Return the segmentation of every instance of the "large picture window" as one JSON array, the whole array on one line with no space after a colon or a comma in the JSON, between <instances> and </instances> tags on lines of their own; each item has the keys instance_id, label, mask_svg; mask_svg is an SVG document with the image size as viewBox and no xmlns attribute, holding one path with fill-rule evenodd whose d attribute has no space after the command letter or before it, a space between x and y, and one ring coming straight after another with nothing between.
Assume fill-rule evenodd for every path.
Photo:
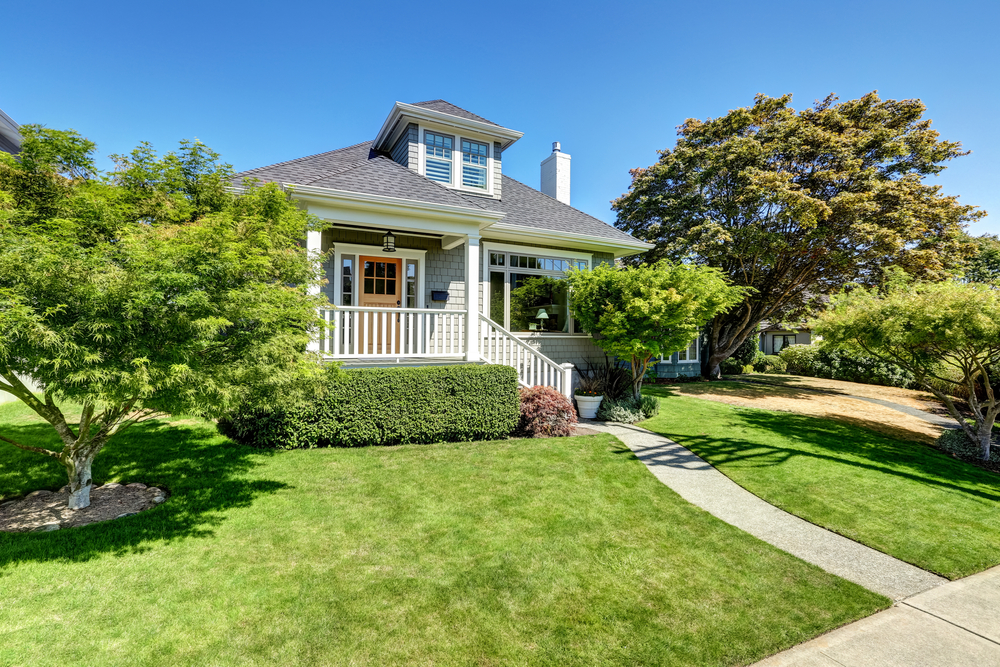
<instances>
[{"instance_id":1,"label":"large picture window","mask_svg":"<svg viewBox=\"0 0 1000 667\"><path fill-rule=\"evenodd\" d=\"M699 342L697 338L691 342L687 348L678 352L678 362L695 362L699 360Z\"/></svg>"},{"instance_id":2,"label":"large picture window","mask_svg":"<svg viewBox=\"0 0 1000 667\"><path fill-rule=\"evenodd\" d=\"M548 257L518 252L491 252L489 254L489 286L488 290L489 318L513 332L561 333L566 334L583 333L573 319L569 309L567 285L564 280L566 271L572 267L587 268L590 263L586 260Z\"/></svg>"}]
</instances>

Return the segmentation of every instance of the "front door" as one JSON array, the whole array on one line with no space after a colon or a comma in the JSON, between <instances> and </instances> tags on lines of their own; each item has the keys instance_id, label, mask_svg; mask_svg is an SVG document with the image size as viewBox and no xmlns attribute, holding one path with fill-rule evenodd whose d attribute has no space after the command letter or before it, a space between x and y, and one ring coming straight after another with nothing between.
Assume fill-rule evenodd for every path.
<instances>
[{"instance_id":1,"label":"front door","mask_svg":"<svg viewBox=\"0 0 1000 667\"><path fill-rule=\"evenodd\" d=\"M359 306L363 308L401 308L403 279L402 259L392 259L374 256L360 256L362 278L359 291ZM400 318L398 314L361 312L360 331L360 339L367 348L367 354L399 354L402 348L400 337Z\"/></svg>"}]
</instances>

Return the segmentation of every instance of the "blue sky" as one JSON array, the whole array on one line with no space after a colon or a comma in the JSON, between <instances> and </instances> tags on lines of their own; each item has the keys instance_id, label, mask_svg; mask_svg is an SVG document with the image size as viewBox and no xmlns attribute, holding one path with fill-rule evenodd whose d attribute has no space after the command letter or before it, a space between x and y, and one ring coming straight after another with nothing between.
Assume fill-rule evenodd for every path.
<instances>
[{"instance_id":1,"label":"blue sky","mask_svg":"<svg viewBox=\"0 0 1000 667\"><path fill-rule=\"evenodd\" d=\"M950 194L995 213L969 231L1000 233L1000 38L1000 3L983 1L831 2L490 3L300 2L97 2L10 3L5 9L4 41L0 59L0 107L19 122L75 129L98 143L101 154L124 152L145 139L161 150L172 149L181 138L199 138L241 170L337 148L373 138L393 103L443 98L526 135L504 155L504 172L538 188L540 163L556 139L573 158L572 204L611 223L610 200L628 189L630 168L654 163L657 150L674 145L677 126L689 117L707 118L750 103L756 93L793 95L798 109L833 91L845 100L876 89L885 98L921 98L942 137L959 141L974 153L955 161L937 181Z\"/></svg>"}]
</instances>

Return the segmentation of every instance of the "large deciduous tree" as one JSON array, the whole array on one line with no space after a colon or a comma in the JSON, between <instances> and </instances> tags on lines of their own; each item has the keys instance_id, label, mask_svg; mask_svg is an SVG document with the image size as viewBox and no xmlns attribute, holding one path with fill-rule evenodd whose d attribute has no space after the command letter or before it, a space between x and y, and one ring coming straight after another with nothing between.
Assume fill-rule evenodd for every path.
<instances>
[{"instance_id":1,"label":"large deciduous tree","mask_svg":"<svg viewBox=\"0 0 1000 667\"><path fill-rule=\"evenodd\" d=\"M1000 236L986 234L976 237L969 237L975 249L974 254L967 259L963 279L967 282L987 284L1000 289Z\"/></svg>"},{"instance_id":2,"label":"large deciduous tree","mask_svg":"<svg viewBox=\"0 0 1000 667\"><path fill-rule=\"evenodd\" d=\"M0 442L57 459L67 471L72 509L89 506L92 461L110 440L129 426L160 413L218 416L249 398L264 403L282 391L304 390L320 368L306 354L310 334L319 326L318 263L300 244L307 230L318 228L318 222L302 212L278 186L249 187L237 195L228 189L232 169L200 143L182 143L181 150L158 158L147 144L128 155L116 156L117 170L101 175L92 160L94 145L75 133L25 126L21 153L15 157L0 152L0 388L21 400L54 427L62 446L54 449L25 444L0 432Z\"/></svg>"},{"instance_id":3,"label":"large deciduous tree","mask_svg":"<svg viewBox=\"0 0 1000 667\"><path fill-rule=\"evenodd\" d=\"M641 385L649 364L654 358L684 349L697 337L701 328L711 318L740 302L748 291L744 288L730 286L720 271L714 268L662 261L652 265L612 267L603 263L592 270L571 269L567 279L570 287L570 306L574 316L587 332L592 334L595 344L620 359L629 361L632 373L634 398L640 398Z\"/></svg>"},{"instance_id":4,"label":"large deciduous tree","mask_svg":"<svg viewBox=\"0 0 1000 667\"><path fill-rule=\"evenodd\" d=\"M990 371L1000 365L1000 292L983 284L964 284L954 281L913 283L898 274L882 290L859 288L833 297L830 308L818 316L813 326L828 344L857 350L910 370L917 381L941 400L972 443L979 447L983 460L989 460L993 425L1000 410L1000 396L995 395L999 377L990 377ZM973 423L969 423L958 410L950 393L940 389L949 385L962 387L968 394ZM984 397L977 395L978 388Z\"/></svg>"},{"instance_id":5,"label":"large deciduous tree","mask_svg":"<svg viewBox=\"0 0 1000 667\"><path fill-rule=\"evenodd\" d=\"M946 161L965 154L959 143L941 140L924 117L925 106L918 100L882 100L873 92L859 99L839 103L833 95L803 111L792 110L790 94L776 99L758 94L753 105L707 121L688 119L679 129L676 147L662 151L654 166L632 170L631 190L613 202L620 228L656 245L643 258L650 263L662 258L685 259L721 269L733 284L753 288L741 305L715 316L709 324L708 349L701 364L704 377L719 377L719 363L730 356L748 336L756 335L761 321L796 321L812 312L829 295L848 282L877 283L885 266L895 265L922 279L942 279L958 266L969 247L961 231L964 224L984 214L924 182L925 177L941 172Z\"/></svg>"}]
</instances>

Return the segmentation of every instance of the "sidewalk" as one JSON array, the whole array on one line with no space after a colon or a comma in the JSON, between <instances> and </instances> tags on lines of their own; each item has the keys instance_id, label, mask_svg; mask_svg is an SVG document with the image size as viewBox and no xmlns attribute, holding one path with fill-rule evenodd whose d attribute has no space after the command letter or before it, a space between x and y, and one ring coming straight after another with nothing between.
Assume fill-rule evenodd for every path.
<instances>
[{"instance_id":1,"label":"sidewalk","mask_svg":"<svg viewBox=\"0 0 1000 667\"><path fill-rule=\"evenodd\" d=\"M664 437L633 425L584 421L580 425L613 434L626 444L657 478L688 501L726 522L827 571L896 600L903 599L945 583L945 579L808 522L773 506L741 487L703 460L685 448Z\"/></svg>"},{"instance_id":2,"label":"sidewalk","mask_svg":"<svg viewBox=\"0 0 1000 667\"><path fill-rule=\"evenodd\" d=\"M998 667L1000 663L1000 565L984 572L940 586L897 603L892 608L838 629L756 663L754 667L943 667L959 666Z\"/></svg>"}]
</instances>

